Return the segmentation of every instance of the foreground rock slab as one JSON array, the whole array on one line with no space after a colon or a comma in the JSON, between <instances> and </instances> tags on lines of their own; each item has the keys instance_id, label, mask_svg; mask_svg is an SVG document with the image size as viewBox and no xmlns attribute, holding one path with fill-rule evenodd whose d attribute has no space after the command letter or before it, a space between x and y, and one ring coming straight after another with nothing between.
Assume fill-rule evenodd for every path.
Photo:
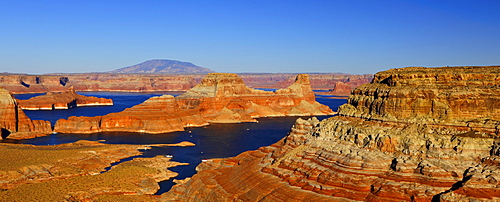
<instances>
[{"instance_id":1,"label":"foreground rock slab","mask_svg":"<svg viewBox=\"0 0 500 202\"><path fill-rule=\"evenodd\" d=\"M89 141L80 141L73 143L50 146L40 146L9 144L0 144L1 157L0 174L0 185L3 190L0 194L0 201L91 201L101 198L113 199L115 195L136 195L143 199L155 198L151 196L160 188L157 182L169 179L178 175L166 168L187 164L185 163L171 162L169 158L162 156L150 158L136 158L130 161L124 162L112 167L108 171L104 170L113 163L125 158L142 154L138 151L144 147L139 145L111 145ZM180 145L188 145L184 143Z\"/></svg>"}]
</instances>

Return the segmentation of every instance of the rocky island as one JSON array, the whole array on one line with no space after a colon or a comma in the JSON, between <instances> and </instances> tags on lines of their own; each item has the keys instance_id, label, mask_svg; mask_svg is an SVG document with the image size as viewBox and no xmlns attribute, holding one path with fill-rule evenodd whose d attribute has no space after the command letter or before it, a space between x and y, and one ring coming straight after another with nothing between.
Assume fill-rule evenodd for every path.
<instances>
[{"instance_id":1,"label":"rocky island","mask_svg":"<svg viewBox=\"0 0 500 202\"><path fill-rule=\"evenodd\" d=\"M76 107L89 106L106 106L113 105L113 101L111 99L92 97L94 96L87 96L81 95L76 93L73 86L71 86L64 92L59 93L57 92L49 92L44 95L33 97L27 100L21 100L17 99L17 102L23 110L46 110L63 109L67 109Z\"/></svg>"},{"instance_id":2,"label":"rocky island","mask_svg":"<svg viewBox=\"0 0 500 202\"><path fill-rule=\"evenodd\" d=\"M121 112L95 117L71 117L57 121L54 131L64 133L92 133L108 131L119 131L153 133L163 133L184 130L185 127L194 127L206 125L210 123L219 123L256 122L255 118L270 116L296 116L329 115L334 114L330 108L315 101L315 97L309 82L309 76L304 74L298 75L295 82L287 88L277 90L273 92L253 89L246 86L242 79L235 74L221 73L209 73L201 82L201 83L185 93L177 97L167 95L150 98L143 103L127 109Z\"/></svg>"},{"instance_id":3,"label":"rocky island","mask_svg":"<svg viewBox=\"0 0 500 202\"><path fill-rule=\"evenodd\" d=\"M273 145L244 153L232 158L214 159L201 163L197 168L198 173L185 183L175 186L162 196L169 200L192 201L296 201L300 200L319 201L471 201L500 201L500 118L500 66L485 67L459 67L427 68L417 67L394 69L377 73L371 83L360 86L352 92L347 103L339 108L339 115L322 121L312 118L308 120L297 119L289 135Z\"/></svg>"}]
</instances>

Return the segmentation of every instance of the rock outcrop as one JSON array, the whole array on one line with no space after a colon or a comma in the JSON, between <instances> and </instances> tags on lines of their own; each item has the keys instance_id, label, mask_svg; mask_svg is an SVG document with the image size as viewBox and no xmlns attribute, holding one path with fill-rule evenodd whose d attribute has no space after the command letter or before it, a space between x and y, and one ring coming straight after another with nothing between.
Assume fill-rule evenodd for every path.
<instances>
[{"instance_id":1,"label":"rock outcrop","mask_svg":"<svg viewBox=\"0 0 500 202\"><path fill-rule=\"evenodd\" d=\"M27 100L21 100L17 99L19 106L24 110L46 110L63 109L67 109L76 107L89 106L106 106L113 105L113 101L111 99L92 97L94 96L87 96L81 95L76 93L73 86L71 86L66 91L61 93L55 92L50 92L44 95L33 97Z\"/></svg>"},{"instance_id":2,"label":"rock outcrop","mask_svg":"<svg viewBox=\"0 0 500 202\"><path fill-rule=\"evenodd\" d=\"M339 108L339 115L319 122L315 117L308 120L298 119L289 135L273 145L244 153L232 158L208 160L197 167L198 173L185 183L173 187L164 197L171 200L194 201L231 201L235 200L254 201L347 201L495 201L500 200L500 147L498 119L500 112L494 109L500 96L500 67L448 67L444 68L406 68L390 70L376 74L373 82L357 88L349 98L349 103ZM443 114L438 116L440 109Z\"/></svg>"},{"instance_id":3,"label":"rock outcrop","mask_svg":"<svg viewBox=\"0 0 500 202\"><path fill-rule=\"evenodd\" d=\"M231 123L256 121L254 118L270 116L296 116L329 115L334 113L328 106L317 103L310 85L308 75L298 75L295 83L287 88L278 90L274 92L253 89L246 86L241 78L235 74L217 73L210 73L202 80L200 84L178 97L167 95L150 98L143 103L118 113L114 113L103 116L93 117L74 117L58 120L54 130L63 133L92 133L108 131L120 131L153 133L163 133L184 130L185 127L194 127L206 125L210 123Z\"/></svg>"},{"instance_id":4,"label":"rock outcrop","mask_svg":"<svg viewBox=\"0 0 500 202\"><path fill-rule=\"evenodd\" d=\"M52 130L50 122L41 120L31 120L23 111L10 92L7 90L0 88L0 122L1 138L22 139L27 138L31 138L39 136L44 136L48 134L52 133Z\"/></svg>"}]
</instances>

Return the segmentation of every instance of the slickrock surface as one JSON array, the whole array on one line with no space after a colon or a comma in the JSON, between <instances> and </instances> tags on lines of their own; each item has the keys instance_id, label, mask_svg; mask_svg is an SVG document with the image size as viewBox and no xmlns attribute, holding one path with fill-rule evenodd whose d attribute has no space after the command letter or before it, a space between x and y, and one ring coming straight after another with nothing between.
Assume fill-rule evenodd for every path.
<instances>
[{"instance_id":1,"label":"slickrock surface","mask_svg":"<svg viewBox=\"0 0 500 202\"><path fill-rule=\"evenodd\" d=\"M92 97L94 96L87 96L81 95L76 93L72 85L69 89L64 92L60 93L56 92L50 92L44 95L33 97L27 100L21 100L17 99L18 103L23 110L44 110L63 109L67 109L76 107L87 106L106 106L113 105L113 101L111 99Z\"/></svg>"},{"instance_id":2,"label":"slickrock surface","mask_svg":"<svg viewBox=\"0 0 500 202\"><path fill-rule=\"evenodd\" d=\"M57 92L64 92L68 86L74 86L76 91L115 91L138 92L171 91L187 91L199 83L205 74L189 74L179 75L157 74L107 74L103 73L83 74L64 74L42 75L31 75L9 74L0 74L0 86L14 93L34 93ZM335 73L330 73L326 74L310 74L312 88L325 90L332 89L337 82L342 82L353 88L372 80L373 75L354 75ZM292 84L294 81L296 74L240 74L241 78L245 81L246 85L253 88L284 88Z\"/></svg>"},{"instance_id":3,"label":"slickrock surface","mask_svg":"<svg viewBox=\"0 0 500 202\"><path fill-rule=\"evenodd\" d=\"M74 143L50 146L41 146L6 144L0 144L1 157L0 172L0 187L5 190L0 191L0 201L94 201L99 199L106 198L110 201L121 201L126 198L117 199L114 195L136 195L144 201L153 198L152 194L156 193L159 188L158 182L174 177L178 174L166 169L187 163L171 162L169 158L162 156L151 158L136 158L130 161L124 162L112 167L108 171L104 170L114 162L129 157L139 155L141 146L135 145L110 145L89 141L79 141Z\"/></svg>"},{"instance_id":4,"label":"slickrock surface","mask_svg":"<svg viewBox=\"0 0 500 202\"><path fill-rule=\"evenodd\" d=\"M48 134L52 133L51 123L47 121L37 120L32 120L28 117L25 114L10 92L8 90L0 88L0 123L1 137L2 139L7 137L13 139L18 139L31 138L39 136L44 136Z\"/></svg>"},{"instance_id":5,"label":"slickrock surface","mask_svg":"<svg viewBox=\"0 0 500 202\"><path fill-rule=\"evenodd\" d=\"M376 73L374 81L355 90L349 99L349 103L340 107L339 115L319 122L315 117L308 120L298 119L287 137L270 146L243 153L235 157L223 159L213 159L202 163L197 167L198 173L185 183L177 185L162 196L167 199L186 201L232 201L236 200L251 201L400 201L500 201L500 149L499 130L496 118L500 117L500 113L492 109L482 115L484 106L473 105L475 109L463 103L462 108L454 108L453 103L465 102L457 97L453 87L464 90L470 101L464 103L490 103L492 107L491 101L498 100L500 94L496 93L500 87L499 67L452 67L446 68L405 68ZM436 107L416 104L413 100L420 99L419 103L440 103L449 107L442 119L426 109ZM386 110L395 105L403 110ZM390 118L384 119L383 113L389 113ZM461 81L468 85L462 87L458 85ZM457 118L459 113L463 115L462 119ZM454 86L445 87L447 83ZM468 120L485 120L472 122ZM463 109L460 113L456 109Z\"/></svg>"},{"instance_id":6,"label":"slickrock surface","mask_svg":"<svg viewBox=\"0 0 500 202\"><path fill-rule=\"evenodd\" d=\"M118 113L114 113L103 116L93 117L74 117L58 120L54 130L63 133L93 133L107 131L122 131L152 133L163 133L177 131L182 131L186 127L204 126L210 123L231 123L255 121L255 118L269 116L296 116L325 115L334 114L330 108L315 101L315 97L310 85L308 75L298 75L295 83L287 88L272 92L252 89L247 87L241 78L235 74L219 73L210 73L202 80L200 84L183 94L177 97L166 95L150 98L143 103Z\"/></svg>"}]
</instances>

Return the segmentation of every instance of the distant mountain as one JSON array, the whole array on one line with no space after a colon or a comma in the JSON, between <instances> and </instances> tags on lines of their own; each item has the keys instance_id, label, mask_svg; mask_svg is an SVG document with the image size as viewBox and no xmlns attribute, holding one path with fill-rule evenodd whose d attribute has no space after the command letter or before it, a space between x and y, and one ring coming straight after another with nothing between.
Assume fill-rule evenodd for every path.
<instances>
[{"instance_id":1,"label":"distant mountain","mask_svg":"<svg viewBox=\"0 0 500 202\"><path fill-rule=\"evenodd\" d=\"M197 74L215 72L207 68L200 67L188 62L184 62L172 60L161 60L157 59L155 60L149 60L139 64L107 72L110 73L143 73L178 74Z\"/></svg>"}]
</instances>

